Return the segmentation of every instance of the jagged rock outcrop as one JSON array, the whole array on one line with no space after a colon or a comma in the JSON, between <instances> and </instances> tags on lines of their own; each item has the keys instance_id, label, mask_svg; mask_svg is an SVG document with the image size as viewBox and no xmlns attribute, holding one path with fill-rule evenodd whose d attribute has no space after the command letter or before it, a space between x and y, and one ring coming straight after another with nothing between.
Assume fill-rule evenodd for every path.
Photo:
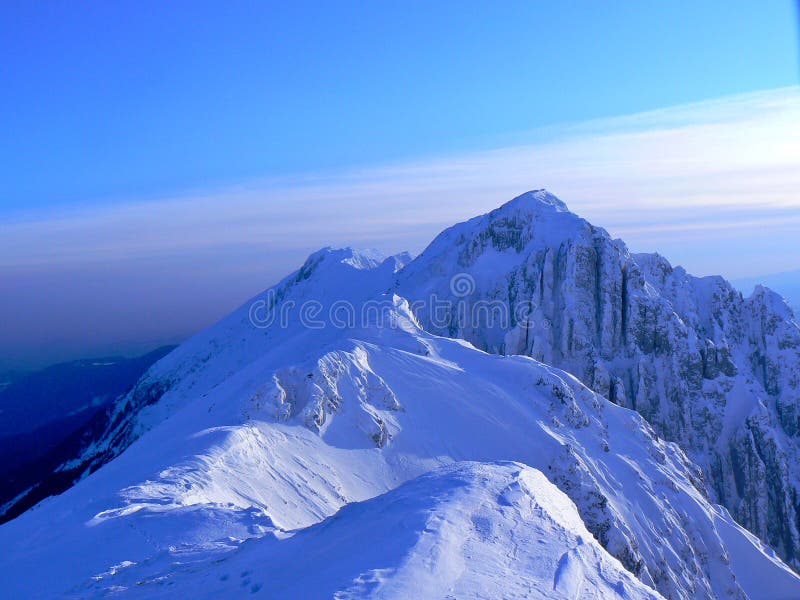
<instances>
[{"instance_id":1,"label":"jagged rock outcrop","mask_svg":"<svg viewBox=\"0 0 800 600\"><path fill-rule=\"evenodd\" d=\"M703 469L711 497L728 507L735 518L769 544L795 568L800 567L800 456L800 328L782 297L762 287L747 299L721 277L696 278L657 255L630 254L622 240L613 240L607 232L570 213L564 203L543 190L522 195L494 211L446 230L414 261L399 274L398 291L409 299L423 327L438 334L466 339L485 351L503 354L525 354L574 373L583 382L612 401L640 412L663 438L679 443Z\"/></svg>"}]
</instances>

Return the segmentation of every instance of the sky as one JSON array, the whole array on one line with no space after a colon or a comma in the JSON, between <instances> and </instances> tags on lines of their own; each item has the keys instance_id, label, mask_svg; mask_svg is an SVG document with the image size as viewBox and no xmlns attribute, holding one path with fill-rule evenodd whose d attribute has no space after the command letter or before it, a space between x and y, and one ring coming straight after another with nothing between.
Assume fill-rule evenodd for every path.
<instances>
[{"instance_id":1,"label":"sky","mask_svg":"<svg viewBox=\"0 0 800 600\"><path fill-rule=\"evenodd\" d=\"M547 187L581 215L624 239L633 251L656 251L695 273L742 278L800 268L800 100L796 6L791 2L529 2L514 3L440 2L333 3L85 2L2 3L0 12L0 250L0 368L28 368L79 356L144 352L158 344L176 342L212 322L298 266L307 254L324 245L371 246L388 253L407 249L418 253L441 228L488 210L528 189Z\"/></svg>"}]
</instances>

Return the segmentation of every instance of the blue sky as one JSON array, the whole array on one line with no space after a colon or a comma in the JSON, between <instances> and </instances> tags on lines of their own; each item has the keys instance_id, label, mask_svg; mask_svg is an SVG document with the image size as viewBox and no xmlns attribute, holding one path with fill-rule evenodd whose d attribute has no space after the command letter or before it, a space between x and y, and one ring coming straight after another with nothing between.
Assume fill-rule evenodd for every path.
<instances>
[{"instance_id":1,"label":"blue sky","mask_svg":"<svg viewBox=\"0 0 800 600\"><path fill-rule=\"evenodd\" d=\"M119 201L241 181L257 177L333 169L499 145L546 125L621 115L737 93L795 84L798 71L794 6L790 1L618 2L452 2L112 2L5 2L0 9L0 131L0 207L6 213L48 205Z\"/></svg>"},{"instance_id":2,"label":"blue sky","mask_svg":"<svg viewBox=\"0 0 800 600\"><path fill-rule=\"evenodd\" d=\"M144 352L158 344L180 341L296 268L307 254L324 245L372 246L387 252L418 251L443 227L486 211L528 189L547 187L580 214L626 240L633 251L658 251L695 273L745 277L800 268L800 88L798 84L797 14L792 2L630 2L418 3L226 3L24 2L0 4L0 335L0 368L29 367L87 355Z\"/></svg>"}]
</instances>

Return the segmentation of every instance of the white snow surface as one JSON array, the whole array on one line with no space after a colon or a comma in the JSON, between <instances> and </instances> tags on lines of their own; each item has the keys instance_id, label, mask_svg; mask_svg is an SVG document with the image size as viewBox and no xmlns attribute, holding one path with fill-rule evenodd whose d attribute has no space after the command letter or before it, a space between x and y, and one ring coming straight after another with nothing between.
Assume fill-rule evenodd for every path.
<instances>
[{"instance_id":1,"label":"white snow surface","mask_svg":"<svg viewBox=\"0 0 800 600\"><path fill-rule=\"evenodd\" d=\"M314 298L326 305L343 298L357 305L378 300L373 322L346 327L307 328L293 318L286 327L254 328L248 303L153 366L119 410L117 425L91 452L119 455L60 496L50 498L0 529L0 589L6 598L139 596L216 597L239 594L282 598L445 597L624 598L800 598L800 578L707 497L699 470L676 445L660 440L640 415L598 396L569 374L528 357L487 354L464 341L436 336L421 329L405 299L390 292L407 257L378 258L351 250L324 249L272 290L277 307Z\"/></svg>"},{"instance_id":2,"label":"white snow surface","mask_svg":"<svg viewBox=\"0 0 800 600\"><path fill-rule=\"evenodd\" d=\"M283 539L271 535L247 542L221 560L194 561L176 569L139 568L129 561L113 575L117 586L143 597L222 597L265 593L276 598L402 598L418 597L488 598L493 597L557 599L594 598L662 599L607 554L586 529L571 501L539 471L518 463L482 463L462 462L438 468L373 499L349 504L332 517ZM83 590L88 593L101 589L104 582L100 579Z\"/></svg>"}]
</instances>

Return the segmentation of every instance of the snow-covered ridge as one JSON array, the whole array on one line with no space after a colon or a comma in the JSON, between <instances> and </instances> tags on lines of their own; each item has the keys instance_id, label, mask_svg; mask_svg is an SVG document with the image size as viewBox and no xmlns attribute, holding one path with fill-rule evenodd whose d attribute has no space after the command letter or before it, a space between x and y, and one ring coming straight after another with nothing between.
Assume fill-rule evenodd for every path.
<instances>
[{"instance_id":1,"label":"snow-covered ridge","mask_svg":"<svg viewBox=\"0 0 800 600\"><path fill-rule=\"evenodd\" d=\"M227 597L238 591L287 598L379 597L384 598L435 597L480 598L495 597L500 589L509 596L564 600L578 597L646 599L651 600L662 597L641 583L603 550L584 526L573 504L539 471L518 463L464 463L441 467L370 500L346 506L335 515L286 539L269 536L246 543L224 561L205 561L183 570L165 571L129 564L107 578L148 598L161 593L184 597ZM103 590L104 578L87 586L86 592Z\"/></svg>"}]
</instances>

